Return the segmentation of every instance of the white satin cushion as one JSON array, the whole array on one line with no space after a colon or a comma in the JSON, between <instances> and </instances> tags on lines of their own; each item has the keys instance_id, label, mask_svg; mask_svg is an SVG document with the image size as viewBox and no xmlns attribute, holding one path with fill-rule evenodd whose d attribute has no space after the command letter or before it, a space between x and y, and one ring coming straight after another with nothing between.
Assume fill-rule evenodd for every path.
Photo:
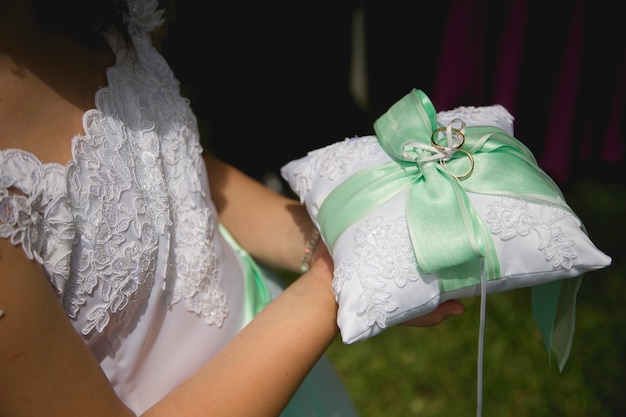
<instances>
[{"instance_id":1,"label":"white satin cushion","mask_svg":"<svg viewBox=\"0 0 626 417\"><path fill-rule=\"evenodd\" d=\"M429 313L445 300L476 296L480 294L480 285L465 288L451 292L441 293L436 274L425 275L418 269L405 219L405 193L401 193L347 229L336 242L331 254L335 263L333 285L338 306L338 324L343 342L348 344L369 338L403 321ZM608 266L612 260L597 248L584 231L578 218L564 210L515 198L468 193L471 202L491 231L500 265L501 280L486 282L486 293L501 292L548 282L559 279L577 277L586 272ZM316 226L320 229L317 217L321 205L332 190L359 170L388 162L392 159L382 149L375 136L350 138L310 152L302 158L291 161L282 167L281 174L306 207ZM462 118L467 126L478 125L496 126L513 135L513 118L504 107L497 105L481 107L462 107L437 114L438 123L443 126L455 118Z\"/></svg>"}]
</instances>

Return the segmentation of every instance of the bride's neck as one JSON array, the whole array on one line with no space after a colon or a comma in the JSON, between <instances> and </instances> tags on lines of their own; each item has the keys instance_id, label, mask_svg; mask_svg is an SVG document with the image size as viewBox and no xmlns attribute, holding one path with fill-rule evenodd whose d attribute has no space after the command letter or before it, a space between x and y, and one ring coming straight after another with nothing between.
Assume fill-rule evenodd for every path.
<instances>
[{"instance_id":1,"label":"bride's neck","mask_svg":"<svg viewBox=\"0 0 626 417\"><path fill-rule=\"evenodd\" d=\"M75 135L83 133L82 116L85 111L95 106L94 100L95 92L106 84L106 70L113 62L113 55L107 47L89 48L76 39L66 34L45 31L35 25L30 13L15 9L4 10L2 5L14 3L0 1L0 127L0 149L21 148L37 155L42 161L64 163L69 160L69 140Z\"/></svg>"}]
</instances>

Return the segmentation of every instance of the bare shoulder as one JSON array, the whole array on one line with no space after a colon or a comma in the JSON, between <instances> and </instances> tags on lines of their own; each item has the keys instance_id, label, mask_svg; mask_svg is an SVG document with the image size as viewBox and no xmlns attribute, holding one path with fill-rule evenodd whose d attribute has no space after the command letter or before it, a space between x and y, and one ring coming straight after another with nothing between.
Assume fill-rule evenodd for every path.
<instances>
[{"instance_id":1,"label":"bare shoulder","mask_svg":"<svg viewBox=\"0 0 626 417\"><path fill-rule=\"evenodd\" d=\"M20 245L12 245L8 239L0 239L0 295L0 308L3 312L0 333L13 327L14 320L18 318L22 320L27 318L23 312L29 310L28 306L40 304L41 299L31 303L31 299L50 294L56 303L56 300L49 283L44 274L42 267L35 261L28 259ZM0 345L0 349L6 346L5 342Z\"/></svg>"},{"instance_id":2,"label":"bare shoulder","mask_svg":"<svg viewBox=\"0 0 626 417\"><path fill-rule=\"evenodd\" d=\"M6 239L0 239L0 308L3 312L0 321L0 383L8 392L0 394L2 408L0 415L5 411L3 407L8 406L10 410L13 398L23 398L24 394L19 387L34 389L33 383L40 377L34 378L35 369L38 365L45 370L45 363L50 361L50 356L42 352L42 347L53 348L60 343L55 341L52 332L53 325L59 318L54 305L59 304L42 270L41 266L27 258L20 246L14 246Z\"/></svg>"},{"instance_id":3,"label":"bare shoulder","mask_svg":"<svg viewBox=\"0 0 626 417\"><path fill-rule=\"evenodd\" d=\"M93 415L132 415L116 396L97 362L70 323L40 265L28 259L20 246L14 246L6 239L0 239L0 327L0 410L0 415L23 416L45 415L50 416L82 415L87 410L94 410Z\"/></svg>"},{"instance_id":4,"label":"bare shoulder","mask_svg":"<svg viewBox=\"0 0 626 417\"><path fill-rule=\"evenodd\" d=\"M112 52L107 48L88 48L77 41L56 33L26 33L20 37L20 30L26 30L34 25L17 25L12 21L12 28L3 28L7 34L13 29L17 32L11 35L11 46L3 46L0 36L0 124L0 149L21 149L34 155L43 162L64 165L71 159L71 139L78 135L84 135L83 117L87 110L95 108L95 96L97 91L107 84L106 69L114 63ZM37 39L34 44L28 39Z\"/></svg>"}]
</instances>

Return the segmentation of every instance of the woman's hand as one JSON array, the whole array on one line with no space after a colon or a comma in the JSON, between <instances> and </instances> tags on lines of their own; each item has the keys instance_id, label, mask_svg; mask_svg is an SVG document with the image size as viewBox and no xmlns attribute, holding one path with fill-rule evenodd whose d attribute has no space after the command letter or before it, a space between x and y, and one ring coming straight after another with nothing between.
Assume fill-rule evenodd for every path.
<instances>
[{"instance_id":1,"label":"woman's hand","mask_svg":"<svg viewBox=\"0 0 626 417\"><path fill-rule=\"evenodd\" d=\"M449 300L442 303L433 311L428 314L405 321L400 325L416 327L432 327L439 324L451 317L460 315L464 313L464 305L460 302L456 300ZM332 282L333 264L332 259L323 241L321 239L315 248L311 260L312 265L322 266L326 272L327 279Z\"/></svg>"},{"instance_id":2,"label":"woman's hand","mask_svg":"<svg viewBox=\"0 0 626 417\"><path fill-rule=\"evenodd\" d=\"M418 327L431 327L441 323L451 317L460 315L464 313L464 305L456 300L449 300L442 303L433 311L429 314L411 319L402 323L400 325Z\"/></svg>"}]
</instances>

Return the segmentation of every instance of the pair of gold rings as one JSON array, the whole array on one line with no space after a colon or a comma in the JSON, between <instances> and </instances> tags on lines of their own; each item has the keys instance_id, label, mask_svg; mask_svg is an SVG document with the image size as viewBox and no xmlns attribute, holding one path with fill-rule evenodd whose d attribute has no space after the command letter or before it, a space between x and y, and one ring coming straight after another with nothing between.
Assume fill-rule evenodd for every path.
<instances>
[{"instance_id":1,"label":"pair of gold rings","mask_svg":"<svg viewBox=\"0 0 626 417\"><path fill-rule=\"evenodd\" d=\"M452 127L449 127L453 134L455 134L458 140L458 143L454 145L451 149L454 152L459 151L464 153L468 158L470 162L470 167L468 171L464 174L459 176L455 175L448 170L449 173L459 180L463 180L471 175L474 169L474 159L472 155L468 152L462 149L461 149L465 142L465 137L464 133L460 130ZM431 142L432 146L443 153L446 153L449 149L440 145L437 141L439 137L439 134L447 131L448 127L440 127L433 131L431 138ZM439 163L447 170L446 166L446 161L442 158Z\"/></svg>"}]
</instances>

